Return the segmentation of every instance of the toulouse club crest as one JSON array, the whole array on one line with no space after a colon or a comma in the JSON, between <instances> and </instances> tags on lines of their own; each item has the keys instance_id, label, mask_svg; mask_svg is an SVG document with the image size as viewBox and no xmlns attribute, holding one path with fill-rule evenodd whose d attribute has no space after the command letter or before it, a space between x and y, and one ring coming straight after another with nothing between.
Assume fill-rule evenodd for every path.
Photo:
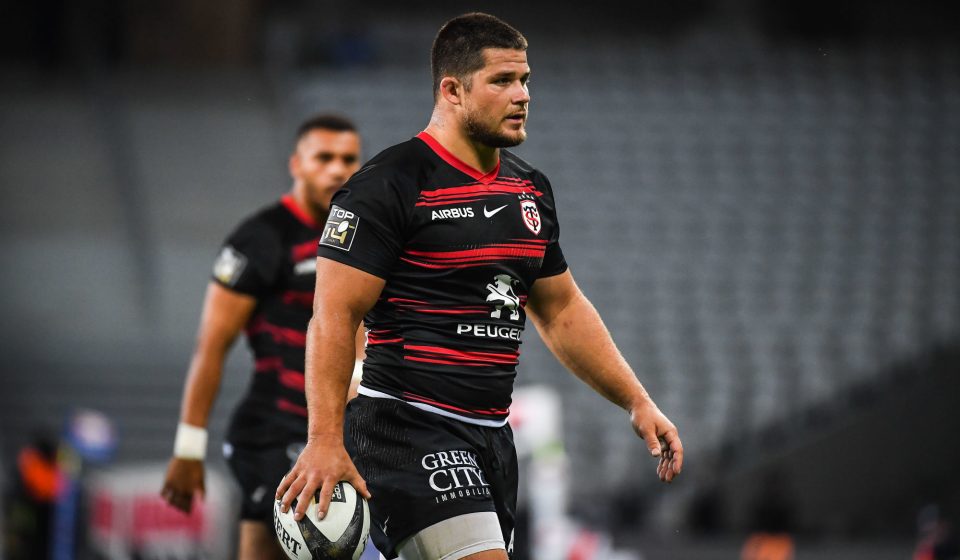
<instances>
[{"instance_id":1,"label":"toulouse club crest","mask_svg":"<svg viewBox=\"0 0 960 560\"><path fill-rule=\"evenodd\" d=\"M521 214L524 224L537 236L541 230L542 221L535 200L521 200Z\"/></svg>"}]
</instances>

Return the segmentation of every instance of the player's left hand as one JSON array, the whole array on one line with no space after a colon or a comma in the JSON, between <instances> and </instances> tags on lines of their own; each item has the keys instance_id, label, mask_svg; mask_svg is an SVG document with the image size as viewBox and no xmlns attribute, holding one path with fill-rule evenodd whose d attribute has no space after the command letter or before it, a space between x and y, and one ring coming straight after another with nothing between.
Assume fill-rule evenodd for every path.
<instances>
[{"instance_id":1,"label":"player's left hand","mask_svg":"<svg viewBox=\"0 0 960 560\"><path fill-rule=\"evenodd\" d=\"M659 409L651 400L647 399L630 410L631 421L635 432L645 441L652 456L659 458L657 473L661 481L669 483L681 472L683 461L683 447L676 428L673 424Z\"/></svg>"}]
</instances>

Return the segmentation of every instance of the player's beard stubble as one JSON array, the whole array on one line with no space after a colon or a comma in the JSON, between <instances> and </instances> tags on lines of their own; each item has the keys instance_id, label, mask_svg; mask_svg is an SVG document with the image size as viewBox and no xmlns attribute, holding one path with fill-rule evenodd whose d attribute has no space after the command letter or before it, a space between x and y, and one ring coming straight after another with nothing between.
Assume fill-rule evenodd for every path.
<instances>
[{"instance_id":1,"label":"player's beard stubble","mask_svg":"<svg viewBox=\"0 0 960 560\"><path fill-rule=\"evenodd\" d=\"M500 128L500 122L494 126L487 125L484 121L481 111L468 111L466 115L464 123L465 129L467 134L470 139L483 145L493 148L508 148L516 146L522 143L526 138L526 132L522 127L511 134L502 132Z\"/></svg>"}]
</instances>

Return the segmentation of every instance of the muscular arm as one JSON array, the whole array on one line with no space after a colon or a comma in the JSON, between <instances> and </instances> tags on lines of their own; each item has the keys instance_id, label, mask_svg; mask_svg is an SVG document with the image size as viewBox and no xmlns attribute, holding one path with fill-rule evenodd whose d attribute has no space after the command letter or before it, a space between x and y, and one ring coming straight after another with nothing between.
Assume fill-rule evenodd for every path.
<instances>
[{"instance_id":1,"label":"muscular arm","mask_svg":"<svg viewBox=\"0 0 960 560\"><path fill-rule=\"evenodd\" d=\"M307 331L306 366L306 395L309 414L308 439L320 439L342 443L344 406L357 353L357 334L364 315L374 305L384 286L384 280L360 270L328 259L319 258L317 265L317 286L314 302L314 313Z\"/></svg>"},{"instance_id":2,"label":"muscular arm","mask_svg":"<svg viewBox=\"0 0 960 560\"><path fill-rule=\"evenodd\" d=\"M181 406L180 421L198 427L205 427L220 385L224 364L228 351L247 322L256 306L256 298L225 288L212 281L208 286L195 348L189 369ZM362 359L365 338L362 326L356 332L357 357Z\"/></svg>"},{"instance_id":3,"label":"muscular arm","mask_svg":"<svg viewBox=\"0 0 960 560\"><path fill-rule=\"evenodd\" d=\"M554 276L535 281L531 291L527 311L548 347L567 368L601 395L630 413L634 429L646 442L652 454L661 458L658 473L661 479L669 482L681 471L683 456L683 449L676 428L659 410L617 348L597 311L576 285L570 271ZM662 449L658 438L663 438L667 445Z\"/></svg>"},{"instance_id":4,"label":"muscular arm","mask_svg":"<svg viewBox=\"0 0 960 560\"><path fill-rule=\"evenodd\" d=\"M301 518L314 491L321 487L320 512L325 514L334 483L344 479L350 482L366 497L370 497L365 485L346 453L343 440L344 407L356 356L356 333L364 315L375 303L385 284L384 280L355 268L324 258L317 258L317 288L315 292L314 311L307 333L306 370L306 392L309 420L307 445L294 468L283 480L277 492L277 498L282 498L284 511L297 496L296 518Z\"/></svg>"},{"instance_id":5,"label":"muscular arm","mask_svg":"<svg viewBox=\"0 0 960 560\"><path fill-rule=\"evenodd\" d=\"M211 281L206 292L195 348L189 368L181 405L180 422L199 427L205 427L220 384L226 354L256 306L255 298L225 288ZM204 493L203 461L174 458L170 462L161 495L174 507L189 512L195 492Z\"/></svg>"}]
</instances>

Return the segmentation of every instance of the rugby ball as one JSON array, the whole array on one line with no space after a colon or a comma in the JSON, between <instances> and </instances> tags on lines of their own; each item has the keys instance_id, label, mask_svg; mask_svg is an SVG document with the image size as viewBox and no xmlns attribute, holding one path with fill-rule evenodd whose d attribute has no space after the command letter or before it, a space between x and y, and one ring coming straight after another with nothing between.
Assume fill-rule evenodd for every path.
<instances>
[{"instance_id":1,"label":"rugby ball","mask_svg":"<svg viewBox=\"0 0 960 560\"><path fill-rule=\"evenodd\" d=\"M353 486L345 481L341 481L334 488L327 514L323 520L317 518L317 502L319 491L314 494L307 509L306 515L299 522L294 519L296 500L286 514L281 511L281 502L276 499L273 510L274 526L280 545L291 560L357 560L361 557L369 534L370 522L369 508L365 499L357 493Z\"/></svg>"}]
</instances>

